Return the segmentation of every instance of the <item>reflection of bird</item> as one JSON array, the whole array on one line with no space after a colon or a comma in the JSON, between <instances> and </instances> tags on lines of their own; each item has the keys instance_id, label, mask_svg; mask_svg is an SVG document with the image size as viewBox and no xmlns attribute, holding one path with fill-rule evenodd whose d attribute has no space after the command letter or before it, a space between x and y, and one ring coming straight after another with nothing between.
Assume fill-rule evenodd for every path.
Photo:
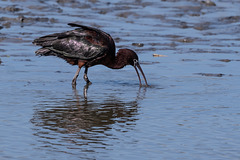
<instances>
[{"instance_id":1,"label":"reflection of bird","mask_svg":"<svg viewBox=\"0 0 240 160\"><path fill-rule=\"evenodd\" d=\"M120 49L115 57L115 43L110 35L98 29L77 24L69 23L70 26L75 27L79 27L77 29L61 33L56 33L41 37L34 40L33 43L43 47L36 51L36 55L41 55L46 56L50 55L57 56L64 59L69 63L73 65L78 65L78 69L72 81L73 88L76 84L76 81L79 74L81 68L85 65L84 79L87 83L87 84L91 83L87 76L88 68L97 64L101 64L113 69L120 69L127 65L132 65L135 69L137 73L139 80L141 86L141 80L137 68L139 69L142 74L145 81L146 86L148 85L144 74L139 64L137 54L133 51L129 49Z\"/></svg>"}]
</instances>

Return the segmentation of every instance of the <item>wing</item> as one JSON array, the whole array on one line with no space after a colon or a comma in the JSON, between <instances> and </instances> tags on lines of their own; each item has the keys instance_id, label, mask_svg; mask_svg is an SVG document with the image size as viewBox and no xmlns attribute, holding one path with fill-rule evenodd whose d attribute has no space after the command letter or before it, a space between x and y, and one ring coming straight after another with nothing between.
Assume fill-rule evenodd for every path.
<instances>
[{"instance_id":1,"label":"wing","mask_svg":"<svg viewBox=\"0 0 240 160\"><path fill-rule=\"evenodd\" d=\"M44 47L35 52L38 55L54 55L63 58L63 57L80 59L87 60L93 59L97 57L103 56L107 51L112 49L110 44L113 43L110 41L113 41L110 35L100 30L85 26L81 26L81 28L77 28L77 29L61 33L56 33L41 37L33 41L34 44ZM80 27L80 24L76 26ZM114 44L114 48L115 50L115 46ZM70 25L73 26L73 24Z\"/></svg>"},{"instance_id":2,"label":"wing","mask_svg":"<svg viewBox=\"0 0 240 160\"><path fill-rule=\"evenodd\" d=\"M91 31L89 30L97 32L104 36L108 37L108 39L111 39L113 41L111 36L109 36L111 35L103 31L102 30L87 26L83 25L81 25L73 23L68 23L68 25L70 25L72 27L79 27L85 30L87 30Z\"/></svg>"},{"instance_id":3,"label":"wing","mask_svg":"<svg viewBox=\"0 0 240 160\"><path fill-rule=\"evenodd\" d=\"M101 36L98 38L101 38L101 42L106 45L108 46L109 51L115 55L116 50L114 41L110 34L107 33L99 29L83 25L72 23L68 23L68 25L70 25L72 27L79 27L85 30L90 31L97 33L99 34L97 35Z\"/></svg>"}]
</instances>

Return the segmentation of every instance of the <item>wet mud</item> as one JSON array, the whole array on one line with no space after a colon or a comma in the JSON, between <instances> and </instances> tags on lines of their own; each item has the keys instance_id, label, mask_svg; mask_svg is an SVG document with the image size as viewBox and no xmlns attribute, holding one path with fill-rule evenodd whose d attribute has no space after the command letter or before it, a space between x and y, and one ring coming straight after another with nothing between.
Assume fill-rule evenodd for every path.
<instances>
[{"instance_id":1,"label":"wet mud","mask_svg":"<svg viewBox=\"0 0 240 160\"><path fill-rule=\"evenodd\" d=\"M239 72L240 58L240 21L239 10L240 2L231 0L185 0L181 1L173 0L155 0L151 1L141 0L122 1L88 0L83 1L69 0L44 1L39 0L0 0L0 7L0 122L0 159L29 159L33 157L37 160L44 159L67 159L71 160L80 159L184 159L189 160L193 157L200 159L239 159L240 136L239 87L240 76ZM83 70L78 78L76 89L72 89L71 82L77 68L56 57L37 57L34 52L40 47L31 44L34 39L41 36L57 32L61 32L73 29L66 24L72 22L97 27L109 33L115 41L117 49L128 48L135 50L138 55L143 70L150 86L146 87L140 87L134 67L128 66L120 70L112 70L100 65L90 68L88 76L93 85L86 87L83 78Z\"/></svg>"}]
</instances>

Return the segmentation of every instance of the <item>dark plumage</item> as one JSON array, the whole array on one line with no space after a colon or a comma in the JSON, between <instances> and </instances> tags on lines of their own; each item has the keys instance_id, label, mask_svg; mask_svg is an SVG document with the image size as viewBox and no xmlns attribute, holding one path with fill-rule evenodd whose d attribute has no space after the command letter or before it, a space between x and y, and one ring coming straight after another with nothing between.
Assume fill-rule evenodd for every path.
<instances>
[{"instance_id":1,"label":"dark plumage","mask_svg":"<svg viewBox=\"0 0 240 160\"><path fill-rule=\"evenodd\" d=\"M115 44L112 38L109 34L98 29L82 25L70 23L68 25L75 27L79 27L74 30L68 31L61 33L56 33L41 37L34 40L32 44L38 45L43 47L36 51L36 55L45 56L53 55L65 59L69 63L73 65L78 65L78 69L73 79L72 84L74 87L76 84L76 80L81 69L84 65L85 67L84 79L87 83L91 83L87 76L87 72L89 67L99 64L101 64L113 69L118 69L122 68L127 65L131 65L135 67L141 86L141 80L138 72L136 67L138 67L142 74L147 86L147 82L144 74L138 62L138 58L137 54L133 51L129 49L120 49L115 57Z\"/></svg>"}]
</instances>

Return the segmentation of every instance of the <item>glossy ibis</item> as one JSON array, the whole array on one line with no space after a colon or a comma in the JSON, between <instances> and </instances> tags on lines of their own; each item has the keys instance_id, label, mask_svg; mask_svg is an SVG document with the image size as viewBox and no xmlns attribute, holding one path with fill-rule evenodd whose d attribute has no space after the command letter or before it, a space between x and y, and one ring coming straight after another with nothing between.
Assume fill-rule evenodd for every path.
<instances>
[{"instance_id":1,"label":"glossy ibis","mask_svg":"<svg viewBox=\"0 0 240 160\"><path fill-rule=\"evenodd\" d=\"M72 81L73 88L76 86L76 81L80 71L83 66L85 67L84 77L83 77L87 84L91 83L88 78L87 73L89 67L96 65L101 64L113 69L120 69L127 65L132 65L135 69L139 79L140 86L142 85L140 76L137 69L138 68L142 74L147 87L147 81L145 76L140 66L137 54L133 51L129 49L120 49L115 56L115 45L114 41L110 35L105 32L95 28L77 24L69 23L68 25L75 27L79 27L74 30L67 31L62 33L56 33L48 35L35 39L32 43L43 47L36 51L36 55L47 56L51 55L56 56L62 58L72 65L78 65L78 69Z\"/></svg>"}]
</instances>

